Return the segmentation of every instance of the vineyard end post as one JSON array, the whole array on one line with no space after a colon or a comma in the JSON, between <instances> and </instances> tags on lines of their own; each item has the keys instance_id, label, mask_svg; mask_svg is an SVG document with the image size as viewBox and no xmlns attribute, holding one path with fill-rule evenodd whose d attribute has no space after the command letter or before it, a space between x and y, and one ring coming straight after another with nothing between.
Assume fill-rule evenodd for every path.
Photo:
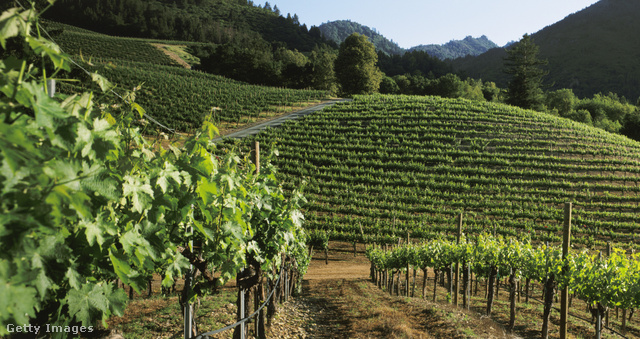
<instances>
[{"instance_id":1,"label":"vineyard end post","mask_svg":"<svg viewBox=\"0 0 640 339\"><path fill-rule=\"evenodd\" d=\"M52 98L54 97L56 90L56 80L54 79L47 79L46 82L46 90L49 97Z\"/></svg>"}]
</instances>

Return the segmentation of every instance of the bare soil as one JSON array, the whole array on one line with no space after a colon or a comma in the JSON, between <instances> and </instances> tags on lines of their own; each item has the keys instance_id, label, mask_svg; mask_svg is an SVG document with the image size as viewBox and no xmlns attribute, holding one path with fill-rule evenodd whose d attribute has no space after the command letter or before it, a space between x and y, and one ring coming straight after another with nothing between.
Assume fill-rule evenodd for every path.
<instances>
[{"instance_id":1,"label":"bare soil","mask_svg":"<svg viewBox=\"0 0 640 339\"><path fill-rule=\"evenodd\" d=\"M370 281L370 265L364 254L364 245L358 245L355 258L352 244L339 242L331 242L327 265L324 252L315 252L310 267L304 278L302 295L296 299L307 307L317 312L305 328L309 331L302 336L289 336L283 332L284 337L297 338L465 338L469 337L492 338L513 338L498 324L488 318L479 317L472 311L465 312L447 304L432 303L415 298L391 296ZM460 319L466 322L463 327L458 324Z\"/></svg>"}]
</instances>

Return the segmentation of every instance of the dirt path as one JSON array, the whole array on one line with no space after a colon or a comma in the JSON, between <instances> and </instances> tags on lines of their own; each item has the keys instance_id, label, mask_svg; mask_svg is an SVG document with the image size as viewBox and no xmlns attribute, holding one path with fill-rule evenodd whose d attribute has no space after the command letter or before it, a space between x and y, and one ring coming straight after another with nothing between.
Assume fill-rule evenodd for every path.
<instances>
[{"instance_id":1,"label":"dirt path","mask_svg":"<svg viewBox=\"0 0 640 339\"><path fill-rule=\"evenodd\" d=\"M167 49L168 48L165 47L170 45L162 44L150 44L157 48L186 69L191 69L191 65L189 64L181 58L175 53Z\"/></svg>"},{"instance_id":2,"label":"dirt path","mask_svg":"<svg viewBox=\"0 0 640 339\"><path fill-rule=\"evenodd\" d=\"M502 327L490 319L480 317L472 311L462 311L447 304L433 303L421 299L392 296L379 288L369 280L369 263L364 254L364 245L358 245L357 256L353 256L353 248L350 243L331 243L327 265L324 252L315 253L307 273L304 278L302 295L292 300L289 304L284 306L276 328L275 337L286 338L467 338L471 337L486 338L513 338L506 334Z\"/></svg>"}]
</instances>

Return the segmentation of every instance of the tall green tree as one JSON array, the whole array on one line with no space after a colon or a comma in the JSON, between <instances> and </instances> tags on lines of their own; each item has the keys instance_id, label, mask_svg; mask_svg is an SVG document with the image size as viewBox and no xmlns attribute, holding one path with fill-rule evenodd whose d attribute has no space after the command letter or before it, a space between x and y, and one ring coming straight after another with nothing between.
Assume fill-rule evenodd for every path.
<instances>
[{"instance_id":1,"label":"tall green tree","mask_svg":"<svg viewBox=\"0 0 640 339\"><path fill-rule=\"evenodd\" d=\"M378 92L383 74L376 65L378 58L374 45L370 42L366 36L357 33L353 33L341 44L338 56L335 63L335 70L336 76L344 94L368 94Z\"/></svg>"},{"instance_id":2,"label":"tall green tree","mask_svg":"<svg viewBox=\"0 0 640 339\"><path fill-rule=\"evenodd\" d=\"M337 85L334 67L337 56L337 51L325 45L321 47L316 46L309 56L309 61L307 65L307 72L309 75L309 86L315 89L330 91L331 94L337 94Z\"/></svg>"},{"instance_id":3,"label":"tall green tree","mask_svg":"<svg viewBox=\"0 0 640 339\"><path fill-rule=\"evenodd\" d=\"M542 68L549 63L546 60L538 58L539 47L534 43L529 35L526 33L520 41L507 51L508 55L505 59L505 72L513 76L509 84L506 99L506 103L528 109L540 109L544 99L541 87L544 76L549 73Z\"/></svg>"}]
</instances>

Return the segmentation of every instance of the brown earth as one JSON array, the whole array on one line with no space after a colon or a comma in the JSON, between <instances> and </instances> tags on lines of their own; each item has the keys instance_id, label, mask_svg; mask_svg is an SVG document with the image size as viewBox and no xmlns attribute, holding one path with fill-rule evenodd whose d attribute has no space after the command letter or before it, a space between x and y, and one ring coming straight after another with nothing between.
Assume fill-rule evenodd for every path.
<instances>
[{"instance_id":1,"label":"brown earth","mask_svg":"<svg viewBox=\"0 0 640 339\"><path fill-rule=\"evenodd\" d=\"M156 44L152 43L151 45L152 45L157 48L164 53L183 67L187 69L191 69L191 65L189 64L175 53L167 49L168 48L165 47L170 45L162 44Z\"/></svg>"},{"instance_id":2,"label":"brown earth","mask_svg":"<svg viewBox=\"0 0 640 339\"><path fill-rule=\"evenodd\" d=\"M472 311L462 311L448 304L431 303L420 299L392 296L379 288L369 280L370 265L364 254L364 245L358 245L355 258L352 244L336 242L331 242L327 265L324 252L315 252L307 273L304 277L302 294L282 308L271 334L273 338L466 338L470 337L489 338L513 338L498 324L488 318L479 316ZM465 323L460 327L460 321Z\"/></svg>"}]
</instances>

